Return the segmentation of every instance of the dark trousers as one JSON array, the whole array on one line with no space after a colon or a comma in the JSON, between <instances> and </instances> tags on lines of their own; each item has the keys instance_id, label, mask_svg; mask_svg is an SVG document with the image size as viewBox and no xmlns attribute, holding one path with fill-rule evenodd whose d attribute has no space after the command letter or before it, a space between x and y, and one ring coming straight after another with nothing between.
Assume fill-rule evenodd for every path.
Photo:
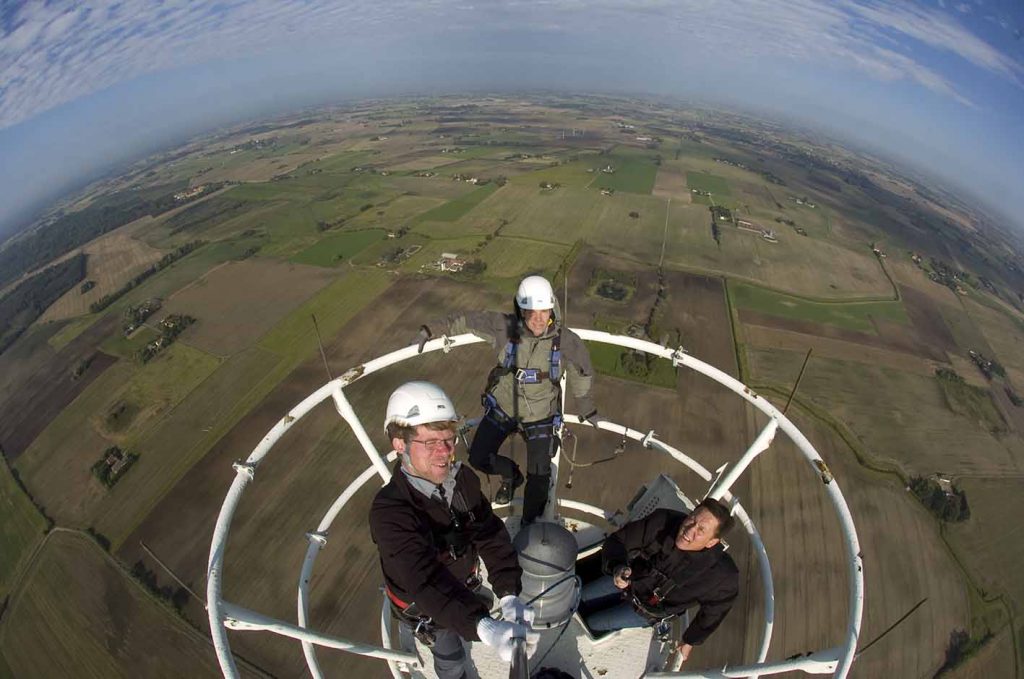
<instances>
[{"instance_id":1,"label":"dark trousers","mask_svg":"<svg viewBox=\"0 0 1024 679\"><path fill-rule=\"evenodd\" d=\"M433 656L434 669L439 679L465 679L467 675L466 668L467 660L462 638L455 632L438 626L435 630L436 639L434 644L430 649ZM402 622L402 635L407 637L411 640L413 633L413 628L408 622Z\"/></svg>"},{"instance_id":2,"label":"dark trousers","mask_svg":"<svg viewBox=\"0 0 1024 679\"><path fill-rule=\"evenodd\" d=\"M521 474L515 462L508 457L496 454L510 433L517 431L523 436L527 449L527 474L524 495L522 521L530 523L543 513L547 500L551 474L551 460L557 452L560 442L554 431L554 417L539 421L526 423L498 417L488 413L479 423L469 450L469 461L474 468L483 473L500 475L503 481L511 482Z\"/></svg>"}]
</instances>

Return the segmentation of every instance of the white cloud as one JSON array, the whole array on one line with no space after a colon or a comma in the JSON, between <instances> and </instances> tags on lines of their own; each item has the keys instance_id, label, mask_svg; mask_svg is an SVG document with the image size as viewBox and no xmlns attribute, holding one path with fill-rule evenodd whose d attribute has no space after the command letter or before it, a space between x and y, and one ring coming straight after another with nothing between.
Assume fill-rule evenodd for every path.
<instances>
[{"instance_id":1,"label":"white cloud","mask_svg":"<svg viewBox=\"0 0 1024 679\"><path fill-rule=\"evenodd\" d=\"M0 36L0 127L9 126L54 107L140 75L227 58L243 58L282 48L322 45L325 53L357 36L369 38L456 34L469 41L476 31L504 30L543 34L570 34L622 44L641 53L653 43L670 38L690 50L729 51L732 59L785 58L813 66L852 69L882 81L907 80L968 105L954 83L919 56L927 51L909 49L917 45L944 52L1021 87L1023 66L974 35L948 13L900 2L883 5L871 0L787 0L735 0L728 9L713 0L641 0L628 4L615 0L413 0L331 2L327 0L225 0L214 5L183 0L167 0L156 6L148 0L125 0L119 3L25 3L13 14L12 30Z\"/></svg>"}]
</instances>

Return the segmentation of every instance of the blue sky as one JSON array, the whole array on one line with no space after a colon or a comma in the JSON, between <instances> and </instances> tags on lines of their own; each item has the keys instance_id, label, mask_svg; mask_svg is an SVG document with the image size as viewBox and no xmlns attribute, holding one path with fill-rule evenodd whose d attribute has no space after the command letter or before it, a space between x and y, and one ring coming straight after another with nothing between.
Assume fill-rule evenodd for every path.
<instances>
[{"instance_id":1,"label":"blue sky","mask_svg":"<svg viewBox=\"0 0 1024 679\"><path fill-rule=\"evenodd\" d=\"M0 234L18 227L26 210L67 187L147 151L226 122L296 109L306 105L368 96L530 88L667 94L803 120L891 154L946 179L1015 218L1024 232L1024 214L1014 201L1024 188L1024 6L1020 0L877 2L830 0L640 0L397 0L365 2L322 2L314 0L59 2L3 2L0 8Z\"/></svg>"}]
</instances>

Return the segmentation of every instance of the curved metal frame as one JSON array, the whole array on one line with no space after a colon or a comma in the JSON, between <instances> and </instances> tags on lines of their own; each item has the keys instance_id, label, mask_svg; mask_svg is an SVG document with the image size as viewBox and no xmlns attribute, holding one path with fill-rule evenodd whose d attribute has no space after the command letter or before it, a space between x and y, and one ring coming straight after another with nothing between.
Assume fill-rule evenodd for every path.
<instances>
[{"instance_id":1,"label":"curved metal frame","mask_svg":"<svg viewBox=\"0 0 1024 679\"><path fill-rule=\"evenodd\" d=\"M312 676L322 677L315 653L316 644L387 660L392 676L399 676L398 663L420 668L417 654L394 650L382 616L382 648L335 638L308 630L308 589L316 556L326 543L327 531L348 500L376 474L386 483L391 477L385 458L379 454L345 396L343 388L369 374L418 355L416 345L384 355L346 372L309 395L271 428L245 461L233 464L237 474L222 504L213 535L207 573L207 604L211 635L223 675L236 678L238 674L225 629L270 631L300 640ZM863 566L856 532L849 509L826 464L805 436L776 407L731 376L687 354L681 347L674 350L646 341L592 330L572 329L583 339L630 348L669 360L677 367L685 366L727 387L771 419L740 460L715 482L712 473L690 457L658 439L652 430L646 434L605 421L598 427L638 441L645 447L667 454L711 484L707 495L728 501L751 540L760 565L765 592L765 626L756 664L713 671L655 673L647 676L739 677L772 674L796 670L845 678L854 660L862 617L864 593ZM298 626L264 616L222 600L222 568L230 525L244 489L253 481L258 465L284 433L315 406L331 397L340 416L350 425L371 463L337 498L315 530L306 535L310 542L300 575L297 600ZM845 638L841 645L789 660L765 663L774 623L774 591L769 559L761 538L745 510L728 489L758 455L767 450L778 428L785 432L819 476L839 518L849 575L849 613ZM424 352L441 350L447 354L452 348L485 341L471 334L433 339L424 346ZM558 500L557 505L607 518L611 516L602 509L576 501Z\"/></svg>"}]
</instances>

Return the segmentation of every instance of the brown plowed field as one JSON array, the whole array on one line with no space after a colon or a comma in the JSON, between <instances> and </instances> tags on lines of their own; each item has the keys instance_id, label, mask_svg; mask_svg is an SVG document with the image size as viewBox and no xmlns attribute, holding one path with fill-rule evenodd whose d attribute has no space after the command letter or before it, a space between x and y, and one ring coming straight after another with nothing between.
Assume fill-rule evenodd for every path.
<instances>
[{"instance_id":1,"label":"brown plowed field","mask_svg":"<svg viewBox=\"0 0 1024 679\"><path fill-rule=\"evenodd\" d=\"M751 346L804 352L813 348L814 356L853 361L873 365L879 365L922 375L934 375L936 362L903 353L898 353L864 344L757 325L746 325L744 329L744 337ZM975 373L977 369L970 364Z\"/></svg>"},{"instance_id":2,"label":"brown plowed field","mask_svg":"<svg viewBox=\"0 0 1024 679\"><path fill-rule=\"evenodd\" d=\"M0 641L0 650L14 677L81 677L150 676L219 677L215 654L209 640L181 620L170 608L161 604L114 564L111 558L85 534L58 530L48 535L31 572L6 613ZM249 666L240 662L240 675L247 677L264 676Z\"/></svg>"},{"instance_id":3,"label":"brown plowed field","mask_svg":"<svg viewBox=\"0 0 1024 679\"><path fill-rule=\"evenodd\" d=\"M6 378L0 397L0 411L4 414L0 424L0 444L9 461L14 461L64 408L70 403L95 379L119 359L97 351L95 347L117 326L117 317L108 317L94 324L60 351L56 352L47 344L44 332L36 335L20 349L17 345L4 355L0 368L6 374L5 363L17 364L11 373L13 378ZM72 379L72 373L79 363L90 356L95 356L86 371L77 379Z\"/></svg>"},{"instance_id":4,"label":"brown plowed field","mask_svg":"<svg viewBox=\"0 0 1024 679\"><path fill-rule=\"evenodd\" d=\"M878 335L850 330L827 324L778 317L742 308L739 312L741 322L746 324L770 327L811 336L831 338L930 359L935 361L946 362L945 353L920 341L911 327L895 323L875 323Z\"/></svg>"},{"instance_id":5,"label":"brown plowed field","mask_svg":"<svg viewBox=\"0 0 1024 679\"><path fill-rule=\"evenodd\" d=\"M685 171L679 167L664 163L658 169L652 193L655 197L674 200L688 205L691 201L691 194L686 179Z\"/></svg>"},{"instance_id":6,"label":"brown plowed field","mask_svg":"<svg viewBox=\"0 0 1024 679\"><path fill-rule=\"evenodd\" d=\"M937 305L929 296L915 288L901 285L900 290L906 312L922 342L927 345L945 352L958 352L958 346Z\"/></svg>"},{"instance_id":7,"label":"brown plowed field","mask_svg":"<svg viewBox=\"0 0 1024 679\"><path fill-rule=\"evenodd\" d=\"M239 262L230 262L214 269L194 283L178 291L165 302L160 317L170 314L188 314L199 321L182 341L215 355L224 356L232 355L250 346L287 314L334 279L336 275L324 268L262 259L250 259Z\"/></svg>"},{"instance_id":8,"label":"brown plowed field","mask_svg":"<svg viewBox=\"0 0 1024 679\"><path fill-rule=\"evenodd\" d=\"M665 275L668 296L664 304L665 309L664 325L678 328L683 336L685 349L692 355L738 378L734 346L728 309L725 302L724 282L720 278L695 275L681 272L667 271Z\"/></svg>"},{"instance_id":9,"label":"brown plowed field","mask_svg":"<svg viewBox=\"0 0 1024 679\"><path fill-rule=\"evenodd\" d=\"M859 468L848 448L828 430L797 414L794 418L832 470L852 513L863 554L866 594L861 644L873 639L926 596L929 600L901 625L865 653L853 667L852 677L930 677L942 663L950 631L969 624L970 612L962 576L939 537L935 521L896 480ZM847 568L834 511L819 478L790 443L779 436L770 451L762 455L752 466L752 519L759 528L771 559L776 589L776 619L769 659L782 659L808 650L832 647L842 640L848 612ZM748 616L753 628L761 618L756 607ZM747 644L758 638L752 627Z\"/></svg>"},{"instance_id":10,"label":"brown plowed field","mask_svg":"<svg viewBox=\"0 0 1024 679\"><path fill-rule=\"evenodd\" d=\"M654 266L644 266L587 248L579 253L570 274L569 286L576 293L570 298L566 315L569 326L593 327L595 319L612 318L626 322L643 324L655 299L658 283ZM618 302L585 293L597 269L634 274L636 281L635 292L628 301ZM561 291L555 291L562 300Z\"/></svg>"}]
</instances>

